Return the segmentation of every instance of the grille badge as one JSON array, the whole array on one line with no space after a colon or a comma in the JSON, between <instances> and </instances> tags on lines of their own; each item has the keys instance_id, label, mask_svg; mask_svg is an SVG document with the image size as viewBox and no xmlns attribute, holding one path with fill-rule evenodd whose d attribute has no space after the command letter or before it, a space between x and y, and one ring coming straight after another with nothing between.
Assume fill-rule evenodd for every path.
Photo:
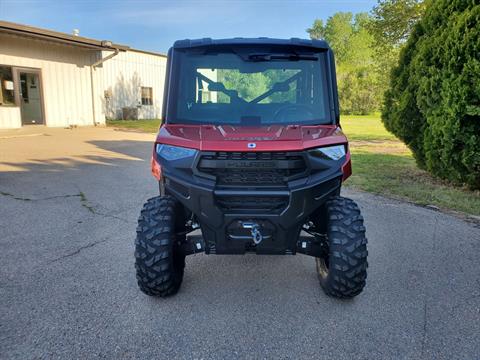
<instances>
[{"instance_id":1,"label":"grille badge","mask_svg":"<svg viewBox=\"0 0 480 360\"><path fill-rule=\"evenodd\" d=\"M249 143L248 142L247 147L251 149L256 148L256 143Z\"/></svg>"}]
</instances>

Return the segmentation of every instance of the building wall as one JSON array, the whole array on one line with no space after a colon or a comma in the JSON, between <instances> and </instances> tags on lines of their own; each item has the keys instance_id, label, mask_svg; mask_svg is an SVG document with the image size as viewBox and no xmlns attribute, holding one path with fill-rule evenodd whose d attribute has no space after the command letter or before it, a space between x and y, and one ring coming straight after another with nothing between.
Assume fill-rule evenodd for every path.
<instances>
[{"instance_id":1,"label":"building wall","mask_svg":"<svg viewBox=\"0 0 480 360\"><path fill-rule=\"evenodd\" d=\"M20 128L21 126L21 120L20 109L19 107L7 106L0 106L0 129L3 128Z\"/></svg>"},{"instance_id":2,"label":"building wall","mask_svg":"<svg viewBox=\"0 0 480 360\"><path fill-rule=\"evenodd\" d=\"M94 50L29 38L0 33L0 65L41 69L45 124L54 127L64 127L72 125L85 126L105 123L105 118L121 118L123 107L133 107L138 109L138 115L140 119L161 118L166 65L166 57L133 50L119 53L91 71L91 65L101 58L109 56L112 52ZM0 128L17 128L22 126L19 107L0 106ZM153 105L141 105L141 87L151 87L153 92Z\"/></svg>"},{"instance_id":3,"label":"building wall","mask_svg":"<svg viewBox=\"0 0 480 360\"><path fill-rule=\"evenodd\" d=\"M98 78L99 90L99 101L102 105L102 112L108 118L122 118L122 108L127 107L133 107L138 109L138 114L140 119L160 118L161 116L166 68L166 57L131 50L126 52L122 52L105 62L95 70L96 75L95 82ZM141 105L141 87L151 87L153 94L153 105ZM109 56L109 52L103 52L103 57Z\"/></svg>"},{"instance_id":4,"label":"building wall","mask_svg":"<svg viewBox=\"0 0 480 360\"><path fill-rule=\"evenodd\" d=\"M47 126L93 125L93 115L90 66L100 55L98 51L33 39L4 34L0 34L0 64L9 66L34 68L41 69L45 122ZM0 128L15 127L21 127L20 112L19 108L0 107ZM96 117L98 122L104 122L100 103L96 108Z\"/></svg>"}]
</instances>

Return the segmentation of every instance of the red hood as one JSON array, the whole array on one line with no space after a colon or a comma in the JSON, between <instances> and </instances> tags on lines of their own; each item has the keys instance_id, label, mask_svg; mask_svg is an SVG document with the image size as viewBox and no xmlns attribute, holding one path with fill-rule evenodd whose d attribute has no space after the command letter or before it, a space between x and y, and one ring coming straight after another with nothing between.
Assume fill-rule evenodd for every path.
<instances>
[{"instance_id":1,"label":"red hood","mask_svg":"<svg viewBox=\"0 0 480 360\"><path fill-rule=\"evenodd\" d=\"M193 148L205 151L281 151L289 150L291 151L348 142L341 129L335 125L302 126L296 125L283 126L277 125L258 127L252 127L223 125L219 126L205 125L192 125L166 124L161 127L157 137L157 142L166 144Z\"/></svg>"}]
</instances>

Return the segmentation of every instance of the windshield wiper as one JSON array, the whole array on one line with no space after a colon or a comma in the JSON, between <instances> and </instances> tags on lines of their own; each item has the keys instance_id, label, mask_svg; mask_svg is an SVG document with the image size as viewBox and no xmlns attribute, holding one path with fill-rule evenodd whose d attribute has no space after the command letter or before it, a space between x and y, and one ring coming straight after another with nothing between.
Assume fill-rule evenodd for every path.
<instances>
[{"instance_id":1,"label":"windshield wiper","mask_svg":"<svg viewBox=\"0 0 480 360\"><path fill-rule=\"evenodd\" d=\"M297 61L302 60L317 61L318 57L311 55L288 54L264 54L258 53L256 54L250 54L248 55L248 59L255 62L268 61L284 60L291 61Z\"/></svg>"}]
</instances>

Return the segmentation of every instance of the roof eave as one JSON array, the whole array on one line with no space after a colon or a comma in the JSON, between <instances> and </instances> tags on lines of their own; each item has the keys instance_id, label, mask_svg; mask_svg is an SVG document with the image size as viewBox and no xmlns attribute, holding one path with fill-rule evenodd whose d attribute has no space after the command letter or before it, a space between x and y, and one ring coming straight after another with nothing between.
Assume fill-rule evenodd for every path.
<instances>
[{"instance_id":1,"label":"roof eave","mask_svg":"<svg viewBox=\"0 0 480 360\"><path fill-rule=\"evenodd\" d=\"M109 45L105 45L105 41L101 41L97 40L68 34L19 24L4 21L0 21L0 32L21 36L34 38L81 47L90 49L101 50L113 50L117 49L124 52L130 48L128 46L111 43Z\"/></svg>"}]
</instances>

